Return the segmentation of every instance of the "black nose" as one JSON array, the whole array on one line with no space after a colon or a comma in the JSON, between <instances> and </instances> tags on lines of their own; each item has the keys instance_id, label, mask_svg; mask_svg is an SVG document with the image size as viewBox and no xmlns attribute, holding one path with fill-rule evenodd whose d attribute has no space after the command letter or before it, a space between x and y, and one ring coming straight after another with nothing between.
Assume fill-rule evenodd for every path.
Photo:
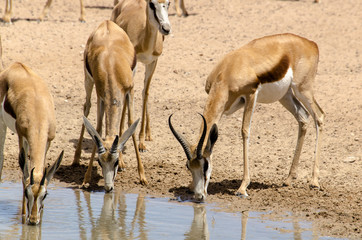
<instances>
[{"instance_id":1,"label":"black nose","mask_svg":"<svg viewBox=\"0 0 362 240\"><path fill-rule=\"evenodd\" d=\"M162 25L162 29L164 33L164 35L168 35L170 32L170 28L166 28L163 26Z\"/></svg>"}]
</instances>

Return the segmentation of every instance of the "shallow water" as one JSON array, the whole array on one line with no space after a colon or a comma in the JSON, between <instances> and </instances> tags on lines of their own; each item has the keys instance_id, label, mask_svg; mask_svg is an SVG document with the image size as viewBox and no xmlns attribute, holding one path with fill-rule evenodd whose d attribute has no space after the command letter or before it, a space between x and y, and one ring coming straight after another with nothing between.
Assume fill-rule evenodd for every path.
<instances>
[{"instance_id":1,"label":"shallow water","mask_svg":"<svg viewBox=\"0 0 362 240\"><path fill-rule=\"evenodd\" d=\"M37 226L31 226L21 223L21 211L22 185L17 183L3 182L0 186L0 239L142 239L267 239L333 239L326 237L322 237L318 235L311 222L301 221L289 214L282 217L280 221L265 220L267 213L256 212L228 213L220 211L216 206L211 204L181 203L164 198L156 198L134 194L126 194L117 191L112 193L96 192L89 192L78 189L62 188L51 185L47 188L49 195L45 201L42 223Z\"/></svg>"}]
</instances>

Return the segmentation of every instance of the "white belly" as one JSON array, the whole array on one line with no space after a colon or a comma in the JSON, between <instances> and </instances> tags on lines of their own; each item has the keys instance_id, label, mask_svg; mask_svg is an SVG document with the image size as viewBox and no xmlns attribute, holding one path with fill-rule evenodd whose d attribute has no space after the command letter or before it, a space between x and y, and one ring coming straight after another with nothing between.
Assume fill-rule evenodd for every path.
<instances>
[{"instance_id":1,"label":"white belly","mask_svg":"<svg viewBox=\"0 0 362 240\"><path fill-rule=\"evenodd\" d=\"M280 80L272 83L267 83L261 84L258 94L257 98L257 102L264 103L271 103L279 100L285 95L291 84L293 77L293 72L291 68L290 67L284 77Z\"/></svg>"},{"instance_id":2,"label":"white belly","mask_svg":"<svg viewBox=\"0 0 362 240\"><path fill-rule=\"evenodd\" d=\"M17 133L16 128L16 124L15 126L16 119L11 116L11 115L6 112L4 108L4 104L6 97L7 96L5 96L1 104L1 114L2 119L8 128L15 133Z\"/></svg>"}]
</instances>

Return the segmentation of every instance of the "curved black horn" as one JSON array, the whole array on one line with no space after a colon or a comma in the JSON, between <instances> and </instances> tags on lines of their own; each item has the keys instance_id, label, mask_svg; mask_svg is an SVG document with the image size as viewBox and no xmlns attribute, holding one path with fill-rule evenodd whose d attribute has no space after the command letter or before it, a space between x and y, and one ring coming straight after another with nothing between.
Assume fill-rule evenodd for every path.
<instances>
[{"instance_id":1,"label":"curved black horn","mask_svg":"<svg viewBox=\"0 0 362 240\"><path fill-rule=\"evenodd\" d=\"M119 137L117 134L112 145L111 150L110 148L110 153L113 154L117 152L118 148L118 143Z\"/></svg>"},{"instance_id":2,"label":"curved black horn","mask_svg":"<svg viewBox=\"0 0 362 240\"><path fill-rule=\"evenodd\" d=\"M106 152L106 151L100 139L96 136L94 136L94 137L96 144L96 145L98 149L98 154L102 154Z\"/></svg>"},{"instance_id":3,"label":"curved black horn","mask_svg":"<svg viewBox=\"0 0 362 240\"><path fill-rule=\"evenodd\" d=\"M202 152L203 144L205 139L207 127L206 121L203 115L199 113L203 119L203 131L201 137L197 146L197 152L196 150L197 156L197 158L200 159L202 158Z\"/></svg>"},{"instance_id":4,"label":"curved black horn","mask_svg":"<svg viewBox=\"0 0 362 240\"><path fill-rule=\"evenodd\" d=\"M182 147L183 148L188 160L191 160L192 157L191 150L187 141L179 134L176 131L173 127L171 123L171 118L173 114L172 113L169 117L168 121L170 129L177 140L178 140Z\"/></svg>"}]
</instances>

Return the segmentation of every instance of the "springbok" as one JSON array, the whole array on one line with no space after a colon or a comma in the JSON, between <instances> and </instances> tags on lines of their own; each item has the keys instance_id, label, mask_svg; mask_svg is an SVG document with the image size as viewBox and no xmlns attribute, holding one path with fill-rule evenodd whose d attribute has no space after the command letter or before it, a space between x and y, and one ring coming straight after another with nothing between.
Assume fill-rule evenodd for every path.
<instances>
[{"instance_id":1,"label":"springbok","mask_svg":"<svg viewBox=\"0 0 362 240\"><path fill-rule=\"evenodd\" d=\"M47 194L47 187L55 172L59 168L63 155L63 150L53 165L49 168L45 170L46 160L46 154L51 142L54 138L56 125L53 99L44 81L29 68L21 63L14 63L0 74L0 97L1 103L0 116L0 179L4 157L4 145L7 128L9 128L18 135L19 145L19 161L20 167L23 173L23 199L22 214L26 216L25 220L30 224L38 224L41 219L41 213L43 206L43 202ZM29 154L29 160L27 159Z\"/></svg>"},{"instance_id":2,"label":"springbok","mask_svg":"<svg viewBox=\"0 0 362 240\"><path fill-rule=\"evenodd\" d=\"M151 141L150 118L148 108L148 99L150 83L157 64L158 58L162 53L164 36L169 34L171 31L171 26L168 17L169 0L121 0L114 8L111 16L111 20L121 27L128 35L135 48L137 56L137 60L145 64L145 73L143 95L143 101L141 127L139 134L139 147L140 151L146 151L144 140Z\"/></svg>"},{"instance_id":3,"label":"springbok","mask_svg":"<svg viewBox=\"0 0 362 240\"><path fill-rule=\"evenodd\" d=\"M3 18L3 21L6 23L11 23L12 7L12 0L6 0L5 11ZM48 12L53 0L47 0L46 4L45 4L41 14L38 19L39 21L43 21L46 16L47 16ZM79 21L84 22L85 22L85 11L84 0L80 0L80 14ZM114 0L114 7L118 2L118 0Z\"/></svg>"},{"instance_id":4,"label":"springbok","mask_svg":"<svg viewBox=\"0 0 362 240\"><path fill-rule=\"evenodd\" d=\"M184 0L175 0L175 5L177 16L180 17L182 16L187 17L189 15L185 7Z\"/></svg>"},{"instance_id":5,"label":"springbok","mask_svg":"<svg viewBox=\"0 0 362 240\"><path fill-rule=\"evenodd\" d=\"M319 163L321 134L323 129L324 113L315 100L313 90L319 57L319 52L317 44L305 38L291 34L270 35L254 40L240 48L227 54L213 69L207 79L205 87L205 91L209 94L203 114L204 123L202 128L200 140L196 149L188 144L173 128L171 124L171 115L169 119L169 125L174 135L182 145L187 157L187 165L192 174L193 181L190 186L194 192L196 199L201 200L206 198L208 185L211 173L211 155L212 147L217 138L217 123L223 114L231 114L244 106L244 110L242 126L243 150L243 176L242 183L236 194L240 196L248 196L246 189L250 182L248 155L248 147L251 122L256 102L267 103L278 101L295 117L299 125L298 139L294 156L289 174L284 184L289 186L292 180L298 176L296 172L305 135L309 114L313 117L316 129L316 136L315 157L312 178L309 186L319 188ZM204 139L209 139L203 152Z\"/></svg>"},{"instance_id":6,"label":"springbok","mask_svg":"<svg viewBox=\"0 0 362 240\"><path fill-rule=\"evenodd\" d=\"M105 191L111 191L114 187L114 181L118 167L124 165L119 153L123 148L128 138L132 135L138 166L139 177L142 184L147 184L143 166L137 144L134 132L138 124L139 120L133 123L133 108L134 85L132 72L136 62L136 56L134 48L127 35L120 27L108 20L101 23L90 36L87 42L84 53L84 64L85 80L86 100L84 106L84 121L73 161L73 165L79 165L79 161L81 153L83 136L85 127L95 143L87 171L82 185L86 187L90 182L93 163L96 147L98 150L98 162L102 169L102 172L105 179ZM86 118L89 114L91 103L91 97L94 83L96 87L97 99L97 126L95 130ZM126 108L128 108L128 115L129 129L122 135L122 129ZM102 121L105 113L105 141L101 139ZM121 136L118 140L118 132ZM123 104L123 112L121 108Z\"/></svg>"},{"instance_id":7,"label":"springbok","mask_svg":"<svg viewBox=\"0 0 362 240\"><path fill-rule=\"evenodd\" d=\"M3 21L6 23L11 23L12 7L12 0L6 0L5 10L4 12ZM46 4L45 4L43 9L42 12L38 18L39 21L43 21L46 16L47 16L48 12L53 0L47 0ZM79 20L83 22L85 21L84 15L85 13L85 9L83 4L83 0L80 0L80 16Z\"/></svg>"}]
</instances>

